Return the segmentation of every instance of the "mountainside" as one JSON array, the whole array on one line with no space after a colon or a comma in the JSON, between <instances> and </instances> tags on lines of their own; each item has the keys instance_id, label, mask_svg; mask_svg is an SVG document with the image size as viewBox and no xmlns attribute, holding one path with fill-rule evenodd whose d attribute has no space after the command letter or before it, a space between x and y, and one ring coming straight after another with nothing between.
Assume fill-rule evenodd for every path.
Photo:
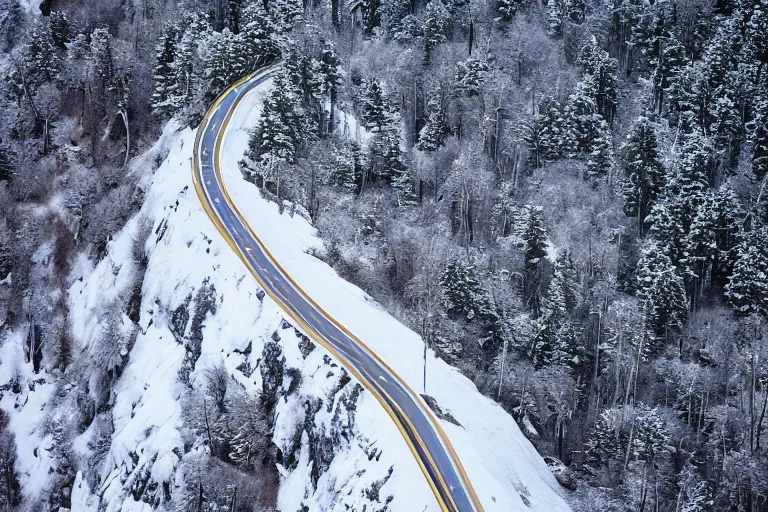
<instances>
[{"instance_id":1,"label":"mountainside","mask_svg":"<svg viewBox=\"0 0 768 512\"><path fill-rule=\"evenodd\" d=\"M5 372L15 361L21 393L6 392L1 405L9 414L9 428L19 440L19 484L27 499L59 491L57 479L73 476L71 510L138 510L151 505L167 508L193 501L201 483L206 494L226 502L237 489L238 499L284 510L384 510L437 510L432 493L397 429L375 399L344 371L324 349L284 322L276 305L264 294L206 217L192 186L189 163L194 133L171 122L153 148L132 163L131 172L140 174L139 187L147 191L144 205L108 243L105 257L97 263L82 255L74 263L67 292L75 363L56 387L56 375L38 374L17 355L2 358ZM307 253L324 250L311 225L299 215L280 214L238 171L237 156L246 150L249 129L257 121L266 84L249 95L233 120L225 144L227 183L243 213L297 280L333 314L364 339L416 388L421 386L423 345L419 337L389 316L364 293L340 279L331 268ZM461 426L443 422L487 510L567 510L552 474L506 412L476 392L473 384L428 352L427 391ZM210 479L207 469L224 450L225 458L251 457L253 472L233 470ZM64 450L55 446L58 431L85 428ZM40 266L50 266L50 258L41 255ZM22 345L6 343L3 348L18 350ZM152 164L164 159L155 172Z\"/></svg>"},{"instance_id":2,"label":"mountainside","mask_svg":"<svg viewBox=\"0 0 768 512\"><path fill-rule=\"evenodd\" d=\"M434 407L487 507L562 507L561 494L574 510L705 512L711 510L768 511L768 36L767 0L167 0L46 0L0 0L0 507L15 512L98 506L204 512L298 507L405 510L433 498L397 429L355 381L281 319L200 210L189 178L192 133L218 95L245 76L280 62L271 86L250 97L225 139L224 165L234 198L286 268L330 312L373 347Z\"/></svg>"}]
</instances>

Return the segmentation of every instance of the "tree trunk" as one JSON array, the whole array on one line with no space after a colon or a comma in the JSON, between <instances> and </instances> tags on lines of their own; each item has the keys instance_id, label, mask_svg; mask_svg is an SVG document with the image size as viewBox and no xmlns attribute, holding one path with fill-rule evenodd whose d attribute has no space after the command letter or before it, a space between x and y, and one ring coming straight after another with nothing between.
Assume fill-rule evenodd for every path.
<instances>
[{"instance_id":1,"label":"tree trunk","mask_svg":"<svg viewBox=\"0 0 768 512\"><path fill-rule=\"evenodd\" d=\"M766 407L768 404L768 391L764 387L763 391L764 395L764 399L762 408L760 416L756 426L756 443L755 450L758 451L760 450L760 442L762 426L766 411Z\"/></svg>"},{"instance_id":2,"label":"tree trunk","mask_svg":"<svg viewBox=\"0 0 768 512\"><path fill-rule=\"evenodd\" d=\"M332 23L337 32L340 28L340 24L339 7L340 0L331 0L331 15Z\"/></svg>"},{"instance_id":3,"label":"tree trunk","mask_svg":"<svg viewBox=\"0 0 768 512\"><path fill-rule=\"evenodd\" d=\"M337 92L335 87L332 87L330 91L330 109L328 123L328 127L327 131L330 135L334 132L335 124L335 109L337 98Z\"/></svg>"},{"instance_id":4,"label":"tree trunk","mask_svg":"<svg viewBox=\"0 0 768 512\"><path fill-rule=\"evenodd\" d=\"M423 391L425 395L427 394L426 387L427 365L427 340L425 339L424 338L423 364L424 362L423 371Z\"/></svg>"},{"instance_id":5,"label":"tree trunk","mask_svg":"<svg viewBox=\"0 0 768 512\"><path fill-rule=\"evenodd\" d=\"M598 379L599 375L600 353L599 354L600 346L601 322L602 312L598 310L598 321L596 341L595 348L595 358L594 385L597 394L599 392Z\"/></svg>"},{"instance_id":6,"label":"tree trunk","mask_svg":"<svg viewBox=\"0 0 768 512\"><path fill-rule=\"evenodd\" d=\"M470 12L469 32L468 43L468 56L471 56L473 47L475 34L474 23L471 16L471 10Z\"/></svg>"},{"instance_id":7,"label":"tree trunk","mask_svg":"<svg viewBox=\"0 0 768 512\"><path fill-rule=\"evenodd\" d=\"M634 436L635 424L635 418L633 414L633 416L629 436L627 448L625 454L624 467L625 471L628 467L630 459L632 445Z\"/></svg>"},{"instance_id":8,"label":"tree trunk","mask_svg":"<svg viewBox=\"0 0 768 512\"><path fill-rule=\"evenodd\" d=\"M43 147L43 155L47 155L49 151L49 131L50 125L48 116L44 121Z\"/></svg>"},{"instance_id":9,"label":"tree trunk","mask_svg":"<svg viewBox=\"0 0 768 512\"><path fill-rule=\"evenodd\" d=\"M207 409L207 404L206 399L207 398L203 397L204 413L204 418L209 445L212 452L213 452L213 443L211 429ZM202 498L202 483L200 491Z\"/></svg>"},{"instance_id":10,"label":"tree trunk","mask_svg":"<svg viewBox=\"0 0 768 512\"><path fill-rule=\"evenodd\" d=\"M505 362L507 353L508 341L505 335L504 339L502 355L500 372L499 379L499 386L497 394L497 400L500 400L501 395L503 386L504 373L505 369Z\"/></svg>"},{"instance_id":11,"label":"tree trunk","mask_svg":"<svg viewBox=\"0 0 768 512\"><path fill-rule=\"evenodd\" d=\"M204 495L204 491L203 486L201 481L199 484L199 487L198 498L197 503L196 512L202 512L203 508Z\"/></svg>"},{"instance_id":12,"label":"tree trunk","mask_svg":"<svg viewBox=\"0 0 768 512\"><path fill-rule=\"evenodd\" d=\"M237 487L235 486L233 493L233 495L230 501L228 512L234 512L236 508L237 502Z\"/></svg>"},{"instance_id":13,"label":"tree trunk","mask_svg":"<svg viewBox=\"0 0 768 512\"><path fill-rule=\"evenodd\" d=\"M755 408L756 374L756 358L755 354L752 354L751 363L751 373L752 373L750 385L749 402L750 430L750 440L749 438L750 451L754 453L755 418Z\"/></svg>"},{"instance_id":14,"label":"tree trunk","mask_svg":"<svg viewBox=\"0 0 768 512\"><path fill-rule=\"evenodd\" d=\"M124 169L127 165L130 154L130 147L131 139L129 123L127 111L124 107L121 107L117 113L122 117L126 131L126 147L125 156L123 164Z\"/></svg>"}]
</instances>

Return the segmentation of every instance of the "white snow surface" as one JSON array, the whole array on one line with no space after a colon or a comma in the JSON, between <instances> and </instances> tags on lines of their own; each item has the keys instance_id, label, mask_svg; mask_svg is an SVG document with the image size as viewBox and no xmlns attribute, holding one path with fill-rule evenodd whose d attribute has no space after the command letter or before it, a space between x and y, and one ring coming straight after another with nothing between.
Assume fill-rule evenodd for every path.
<instances>
[{"instance_id":1,"label":"white snow surface","mask_svg":"<svg viewBox=\"0 0 768 512\"><path fill-rule=\"evenodd\" d=\"M154 147L132 162L131 172L141 173L146 196L143 207L110 242L106 256L98 263L81 256L73 267L68 294L72 334L78 351L89 351L104 333L103 313L114 303L125 303L138 273L132 253L143 222L150 222L153 230L143 247L149 263L143 278L138 335L112 395L114 432L95 487L78 472L72 492L72 511L150 511L150 504L134 500L130 490L135 481L149 474L153 482L175 489L181 484L178 470L183 453L181 397L186 391L178 376L186 352L171 330L171 313L206 282L215 288L216 310L205 317L201 354L189 379L197 387L207 370L222 363L247 392L257 393L262 386L259 362L265 342L278 332L286 368L298 370L301 376L299 388L278 398L273 441L286 452L307 421L306 402L321 400L323 405L313 417L314 431L340 440L333 459L314 485L311 476L310 444L306 430L301 433L295 463L278 468L281 475L278 509L293 512L304 506L313 511L380 510L408 512L440 511L428 485L397 427L372 395L362 390L353 410L347 411L341 399L348 399L356 382L354 378L339 391L341 371L336 360L319 345L306 356L299 349L300 336L283 324L281 311L268 296L259 301L259 286L207 217L192 185L191 166L194 132L171 121ZM423 341L395 320L361 290L341 279L334 270L310 254L323 248L314 228L300 215L279 214L277 206L262 198L257 188L242 178L237 163L247 147L248 131L258 120L262 99L272 82L267 82L248 94L231 122L223 153L226 186L244 216L285 268L315 300L387 361L418 393L422 390ZM569 511L552 473L509 415L491 400L481 395L467 378L428 352L426 391L463 426L442 422L487 512L524 510ZM26 496L35 497L47 486L46 448L52 440L40 427L53 386L50 379L30 393L0 395L0 405L9 415L18 446L20 480ZM24 363L20 340L5 339L0 347L0 385L12 379L12 370L33 379L31 363ZM90 427L73 442L72 449L87 459L94 429ZM248 377L238 367L247 361L255 371ZM152 162L168 154L154 173ZM287 391L292 378L285 374L282 389ZM131 322L123 315L126 330Z\"/></svg>"},{"instance_id":2,"label":"white snow surface","mask_svg":"<svg viewBox=\"0 0 768 512\"><path fill-rule=\"evenodd\" d=\"M40 2L39 2L35 0L19 0L19 5L27 11L32 11L38 7Z\"/></svg>"}]
</instances>

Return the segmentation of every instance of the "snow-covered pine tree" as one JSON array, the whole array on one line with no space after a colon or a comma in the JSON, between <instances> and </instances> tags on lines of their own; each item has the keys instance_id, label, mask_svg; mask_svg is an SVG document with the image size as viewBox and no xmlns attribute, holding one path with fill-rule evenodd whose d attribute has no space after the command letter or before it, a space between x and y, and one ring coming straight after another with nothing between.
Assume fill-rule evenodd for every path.
<instances>
[{"instance_id":1,"label":"snow-covered pine tree","mask_svg":"<svg viewBox=\"0 0 768 512\"><path fill-rule=\"evenodd\" d=\"M661 192L664 183L665 171L660 159L656 134L649 120L645 117L639 117L631 128L626 140L622 147L624 154L624 177L622 183L622 193L625 201L624 210L627 216L638 218L638 224L640 235L644 233L646 215L650 212L651 206Z\"/></svg>"},{"instance_id":2,"label":"snow-covered pine tree","mask_svg":"<svg viewBox=\"0 0 768 512\"><path fill-rule=\"evenodd\" d=\"M708 276L714 262L718 257L718 251L715 231L718 221L717 207L713 192L707 192L695 212L688 232L683 240L683 253L680 262L682 268L687 279L698 281L699 286L693 286L697 289L704 286L704 281ZM699 290L694 290L694 294Z\"/></svg>"},{"instance_id":3,"label":"snow-covered pine tree","mask_svg":"<svg viewBox=\"0 0 768 512\"><path fill-rule=\"evenodd\" d=\"M179 29L181 34L176 47L176 53L173 64L173 73L177 84L176 93L168 98L169 106L173 111L180 113L192 125L197 125L203 114L204 104L196 104L195 98L203 98L205 93L204 78L201 72L202 64L198 50L201 42L206 40L211 30L207 18L201 15L189 15L184 17Z\"/></svg>"},{"instance_id":4,"label":"snow-covered pine tree","mask_svg":"<svg viewBox=\"0 0 768 512\"><path fill-rule=\"evenodd\" d=\"M381 8L381 20L382 24L390 38L397 40L399 39L394 36L403 30L401 25L404 19L412 13L412 5L410 0L392 0L383 4Z\"/></svg>"},{"instance_id":5,"label":"snow-covered pine tree","mask_svg":"<svg viewBox=\"0 0 768 512\"><path fill-rule=\"evenodd\" d=\"M592 472L607 465L613 461L619 460L622 455L622 442L626 443L627 433L621 430L619 419L622 413L616 408L609 408L602 411L591 428L584 443L585 451L585 469Z\"/></svg>"},{"instance_id":6,"label":"snow-covered pine tree","mask_svg":"<svg viewBox=\"0 0 768 512\"><path fill-rule=\"evenodd\" d=\"M405 44L415 40L423 36L423 25L421 19L414 14L408 14L394 27L391 33L391 37L394 41Z\"/></svg>"},{"instance_id":7,"label":"snow-covered pine tree","mask_svg":"<svg viewBox=\"0 0 768 512\"><path fill-rule=\"evenodd\" d=\"M629 447L629 460L636 460L646 462L650 462L670 451L669 442L671 434L667 425L660 415L657 407L651 407L642 403L634 405L633 432L631 443Z\"/></svg>"},{"instance_id":8,"label":"snow-covered pine tree","mask_svg":"<svg viewBox=\"0 0 768 512\"><path fill-rule=\"evenodd\" d=\"M566 135L564 143L567 149L566 154L572 157L591 152L594 142L597 137L601 118L597 113L597 109L592 92L594 88L592 83L588 80L583 80L577 83L566 104L564 115L566 123Z\"/></svg>"},{"instance_id":9,"label":"snow-covered pine tree","mask_svg":"<svg viewBox=\"0 0 768 512\"><path fill-rule=\"evenodd\" d=\"M569 22L578 25L584 23L585 8L585 4L583 0L551 0L547 3L548 11L548 16L547 20L550 34L557 36L563 36L563 23Z\"/></svg>"},{"instance_id":10,"label":"snow-covered pine tree","mask_svg":"<svg viewBox=\"0 0 768 512\"><path fill-rule=\"evenodd\" d=\"M688 232L683 240L683 257L681 261L688 275L699 288L699 292L711 282L723 286L731 273L735 256L734 251L742 229L744 213L738 198L730 187L724 186L716 191L709 191L697 209Z\"/></svg>"},{"instance_id":11,"label":"snow-covered pine tree","mask_svg":"<svg viewBox=\"0 0 768 512\"><path fill-rule=\"evenodd\" d=\"M587 177L596 180L604 177L610 175L614 165L613 142L611 132L605 120L601 120L598 127L591 151L588 155L587 160Z\"/></svg>"},{"instance_id":12,"label":"snow-covered pine tree","mask_svg":"<svg viewBox=\"0 0 768 512\"><path fill-rule=\"evenodd\" d=\"M666 114L672 126L678 127L684 133L691 133L695 131L699 122L700 116L701 97L702 93L700 89L702 80L701 75L701 64L688 64L670 77L670 84L667 90L668 102L668 109Z\"/></svg>"},{"instance_id":13,"label":"snow-covered pine tree","mask_svg":"<svg viewBox=\"0 0 768 512\"><path fill-rule=\"evenodd\" d=\"M93 67L95 75L99 78L102 84L106 88L115 76L115 71L111 45L112 37L107 28L96 28L92 33L90 47L91 53L90 57L93 62Z\"/></svg>"},{"instance_id":14,"label":"snow-covered pine tree","mask_svg":"<svg viewBox=\"0 0 768 512\"><path fill-rule=\"evenodd\" d=\"M211 100L224 91L227 87L244 73L248 66L246 57L241 44L241 40L233 35L225 28L223 32L211 32L204 41L200 49L204 70L203 74L208 83L207 96Z\"/></svg>"},{"instance_id":15,"label":"snow-covered pine tree","mask_svg":"<svg viewBox=\"0 0 768 512\"><path fill-rule=\"evenodd\" d=\"M9 181L12 177L15 171L14 159L8 146L0 141L0 181Z\"/></svg>"},{"instance_id":16,"label":"snow-covered pine tree","mask_svg":"<svg viewBox=\"0 0 768 512\"><path fill-rule=\"evenodd\" d=\"M682 241L685 235L682 216L683 209L678 198L670 194L663 194L653 204L648 215L645 220L651 238L658 243L673 262L678 262L682 256Z\"/></svg>"},{"instance_id":17,"label":"snow-covered pine tree","mask_svg":"<svg viewBox=\"0 0 768 512\"><path fill-rule=\"evenodd\" d=\"M497 10L499 15L498 18L500 21L507 22L511 22L516 14L519 7L522 2L521 0L497 0L496 5Z\"/></svg>"},{"instance_id":18,"label":"snow-covered pine tree","mask_svg":"<svg viewBox=\"0 0 768 512\"><path fill-rule=\"evenodd\" d=\"M526 205L526 212L527 222L522 237L525 244L525 261L527 267L538 266L541 260L547 253L547 232L544 223L541 207Z\"/></svg>"},{"instance_id":19,"label":"snow-covered pine tree","mask_svg":"<svg viewBox=\"0 0 768 512\"><path fill-rule=\"evenodd\" d=\"M558 252L554 265L553 275L550 284L550 288L560 288L564 303L567 312L572 313L577 306L581 303L581 286L575 269L573 264L570 250L561 248Z\"/></svg>"},{"instance_id":20,"label":"snow-covered pine tree","mask_svg":"<svg viewBox=\"0 0 768 512\"><path fill-rule=\"evenodd\" d=\"M624 23L632 31L626 44L628 52L630 70L637 69L644 71L655 68L661 55L661 46L663 42L671 37L671 32L674 27L669 11L665 6L647 3L627 4L619 14L620 23Z\"/></svg>"},{"instance_id":21,"label":"snow-covered pine tree","mask_svg":"<svg viewBox=\"0 0 768 512\"><path fill-rule=\"evenodd\" d=\"M739 64L738 59L743 42L741 22L734 16L721 19L713 36L706 47L701 63L698 88L700 95L697 99L701 107L699 120L705 133L714 138L721 138L726 135L725 131L733 128L732 123L739 123L734 117L734 100L737 95L735 89L742 73L736 72Z\"/></svg>"},{"instance_id":22,"label":"snow-covered pine tree","mask_svg":"<svg viewBox=\"0 0 768 512\"><path fill-rule=\"evenodd\" d=\"M444 145L446 139L450 133L446 120L444 105L444 98L441 88L437 87L428 91L427 108L427 121L425 125L419 133L419 138L416 144L417 149L430 152L435 151Z\"/></svg>"},{"instance_id":23,"label":"snow-covered pine tree","mask_svg":"<svg viewBox=\"0 0 768 512\"><path fill-rule=\"evenodd\" d=\"M52 12L49 18L51 36L55 44L60 51L67 51L67 44L70 42L71 32L70 24L65 12L61 11L55 11L57 12Z\"/></svg>"},{"instance_id":24,"label":"snow-covered pine tree","mask_svg":"<svg viewBox=\"0 0 768 512\"><path fill-rule=\"evenodd\" d=\"M172 116L178 108L174 101L179 95L179 85L175 70L174 63L176 58L178 30L174 24L166 23L163 29L163 33L156 47L156 63L154 73L154 91L152 97L152 109L164 116Z\"/></svg>"},{"instance_id":25,"label":"snow-covered pine tree","mask_svg":"<svg viewBox=\"0 0 768 512\"><path fill-rule=\"evenodd\" d=\"M548 289L547 294L541 299L541 314L537 322L538 328L533 340L531 358L538 369L551 365L568 366L571 362L573 352L572 348L575 344L575 334L567 314L563 298L558 288Z\"/></svg>"},{"instance_id":26,"label":"snow-covered pine tree","mask_svg":"<svg viewBox=\"0 0 768 512\"><path fill-rule=\"evenodd\" d=\"M332 42L324 41L321 48L319 58L313 62L313 70L318 82L318 91L321 96L321 101L325 101L326 97L329 102L329 115L327 131L332 132L333 130L335 105L336 105L338 89L342 82L343 78L341 72L341 60L336 51Z\"/></svg>"},{"instance_id":27,"label":"snow-covered pine tree","mask_svg":"<svg viewBox=\"0 0 768 512\"><path fill-rule=\"evenodd\" d=\"M76 34L72 37L67 49L67 59L76 60L84 59L87 55L89 51L89 44L88 37L83 33L81 32Z\"/></svg>"},{"instance_id":28,"label":"snow-covered pine tree","mask_svg":"<svg viewBox=\"0 0 768 512\"><path fill-rule=\"evenodd\" d=\"M608 52L599 47L596 37L591 36L582 47L577 62L591 88L597 111L610 124L615 114L617 105L617 60L609 56Z\"/></svg>"},{"instance_id":29,"label":"snow-covered pine tree","mask_svg":"<svg viewBox=\"0 0 768 512\"><path fill-rule=\"evenodd\" d=\"M474 266L468 264L462 260L456 260L446 266L441 276L439 285L442 293L442 305L448 315L453 318L471 321L483 311L485 299L482 293L482 288L478 280Z\"/></svg>"},{"instance_id":30,"label":"snow-covered pine tree","mask_svg":"<svg viewBox=\"0 0 768 512\"><path fill-rule=\"evenodd\" d=\"M563 156L563 139L565 135L565 122L561 108L558 102L551 96L545 96L539 104L537 114L533 116L533 120L524 127L523 139L526 143L530 152L529 162L533 167L538 168L547 163L555 161Z\"/></svg>"},{"instance_id":31,"label":"snow-covered pine tree","mask_svg":"<svg viewBox=\"0 0 768 512\"><path fill-rule=\"evenodd\" d=\"M313 75L312 62L311 58L295 43L283 54L283 67L285 75L287 79L286 84L293 88L294 92L303 104L309 104L313 95L312 86L319 84Z\"/></svg>"},{"instance_id":32,"label":"snow-covered pine tree","mask_svg":"<svg viewBox=\"0 0 768 512\"><path fill-rule=\"evenodd\" d=\"M404 156L401 147L401 136L399 118L396 118L383 127L375 136L370 145L370 152L371 176L375 179L380 179L389 184L395 193L398 206L408 206L416 204L416 197L414 180L404 160Z\"/></svg>"},{"instance_id":33,"label":"snow-covered pine tree","mask_svg":"<svg viewBox=\"0 0 768 512\"><path fill-rule=\"evenodd\" d=\"M658 113L662 112L669 91L673 84L674 79L686 65L687 61L685 47L673 36L659 42L662 48L660 58L656 59L656 64L652 79L654 90L654 100Z\"/></svg>"},{"instance_id":34,"label":"snow-covered pine tree","mask_svg":"<svg viewBox=\"0 0 768 512\"><path fill-rule=\"evenodd\" d=\"M428 65L431 53L433 49L446 40L446 33L451 20L451 15L442 0L430 0L426 7L423 31L423 37L425 53L425 60Z\"/></svg>"},{"instance_id":35,"label":"snow-covered pine tree","mask_svg":"<svg viewBox=\"0 0 768 512\"><path fill-rule=\"evenodd\" d=\"M461 94L468 97L477 96L489 70L488 62L470 56L467 60L457 63L455 78L454 77L456 91Z\"/></svg>"},{"instance_id":36,"label":"snow-covered pine tree","mask_svg":"<svg viewBox=\"0 0 768 512\"><path fill-rule=\"evenodd\" d=\"M327 93L333 99L336 93L336 89L341 85L343 77L341 71L341 60L332 42L328 41L324 41L320 51L320 55L318 59L319 65L318 69L322 77L322 83L323 91Z\"/></svg>"},{"instance_id":37,"label":"snow-covered pine tree","mask_svg":"<svg viewBox=\"0 0 768 512\"><path fill-rule=\"evenodd\" d=\"M0 409L0 465L3 469L3 474L0 480L0 503L6 508L11 509L19 505L22 499L20 486L16 467L17 453L17 446L14 433L9 427L10 420L8 415L4 410Z\"/></svg>"},{"instance_id":38,"label":"snow-covered pine tree","mask_svg":"<svg viewBox=\"0 0 768 512\"><path fill-rule=\"evenodd\" d=\"M756 120L756 127L754 133L754 144L752 156L752 171L757 181L761 182L768 173L768 111L764 117Z\"/></svg>"},{"instance_id":39,"label":"snow-covered pine tree","mask_svg":"<svg viewBox=\"0 0 768 512\"><path fill-rule=\"evenodd\" d=\"M383 127L389 123L390 113L389 103L384 95L380 82L376 77L367 81L367 86L363 96L362 117L364 126L371 131L381 131Z\"/></svg>"},{"instance_id":40,"label":"snow-covered pine tree","mask_svg":"<svg viewBox=\"0 0 768 512\"><path fill-rule=\"evenodd\" d=\"M242 13L244 9L244 4L245 0L226 0L227 6L227 27L232 33L236 35L240 33L243 26L242 19Z\"/></svg>"},{"instance_id":41,"label":"snow-covered pine tree","mask_svg":"<svg viewBox=\"0 0 768 512\"><path fill-rule=\"evenodd\" d=\"M303 3L298 0L272 0L270 3L269 13L276 29L281 34L286 34L293 30L294 26L303 18Z\"/></svg>"},{"instance_id":42,"label":"snow-covered pine tree","mask_svg":"<svg viewBox=\"0 0 768 512\"><path fill-rule=\"evenodd\" d=\"M763 0L750 2L743 7L745 11L745 18L747 18L745 39L748 44L752 47L753 55L758 59L764 62L768 57L768 19L768 4Z\"/></svg>"},{"instance_id":43,"label":"snow-covered pine tree","mask_svg":"<svg viewBox=\"0 0 768 512\"><path fill-rule=\"evenodd\" d=\"M301 139L303 122L300 102L294 88L289 85L289 80L283 72L275 77L273 87L263 104L261 120L251 136L248 155L251 160L276 163L295 163Z\"/></svg>"},{"instance_id":44,"label":"snow-covered pine tree","mask_svg":"<svg viewBox=\"0 0 768 512\"><path fill-rule=\"evenodd\" d=\"M417 198L414 179L407 166L401 162L392 170L391 186L395 193L398 207L413 206L417 204Z\"/></svg>"},{"instance_id":45,"label":"snow-covered pine tree","mask_svg":"<svg viewBox=\"0 0 768 512\"><path fill-rule=\"evenodd\" d=\"M563 139L566 133L566 126L562 108L560 104L554 97L548 96L543 99L539 106L539 115L543 116L540 133L541 149L541 157L543 161L550 162L563 157Z\"/></svg>"},{"instance_id":46,"label":"snow-covered pine tree","mask_svg":"<svg viewBox=\"0 0 768 512\"><path fill-rule=\"evenodd\" d=\"M358 193L362 185L363 164L360 146L355 142L349 142L337 149L334 153L332 161L332 168L329 174L332 183L343 190L352 193Z\"/></svg>"},{"instance_id":47,"label":"snow-covered pine tree","mask_svg":"<svg viewBox=\"0 0 768 512\"><path fill-rule=\"evenodd\" d=\"M637 264L638 296L642 302L643 312L645 320L647 352L654 355L680 328L687 314L688 306L683 278L679 274L678 270L658 243L652 241L647 243L641 252L641 256Z\"/></svg>"},{"instance_id":48,"label":"snow-covered pine tree","mask_svg":"<svg viewBox=\"0 0 768 512\"><path fill-rule=\"evenodd\" d=\"M24 49L23 65L26 82L30 88L34 90L44 83L52 84L59 81L63 61L53 36L49 19L44 20L35 22L27 44Z\"/></svg>"},{"instance_id":49,"label":"snow-covered pine tree","mask_svg":"<svg viewBox=\"0 0 768 512\"><path fill-rule=\"evenodd\" d=\"M565 16L565 11L569 0L552 0L547 3L548 10L547 19L549 34L556 36L562 36L563 32L563 24Z\"/></svg>"},{"instance_id":50,"label":"snow-covered pine tree","mask_svg":"<svg viewBox=\"0 0 768 512\"><path fill-rule=\"evenodd\" d=\"M566 125L566 154L572 156L583 155L587 156L587 173L589 177L602 177L609 173L613 165L612 136L609 128L604 118L598 112L594 96L595 84L590 76L577 83L573 92L569 97L564 114Z\"/></svg>"},{"instance_id":51,"label":"snow-covered pine tree","mask_svg":"<svg viewBox=\"0 0 768 512\"><path fill-rule=\"evenodd\" d=\"M683 155L678 168L678 172L674 179L673 186L678 192L682 207L682 216L683 228L687 231L699 206L703 201L711 180L710 176L715 172L715 150L709 138L698 134L688 136L682 148Z\"/></svg>"},{"instance_id":52,"label":"snow-covered pine tree","mask_svg":"<svg viewBox=\"0 0 768 512\"><path fill-rule=\"evenodd\" d=\"M574 367L580 363L584 350L578 346L578 327L569 315L580 301L580 287L571 260L569 251L563 249L556 259L552 278L549 284L546 295L542 298L541 309L541 315L539 319L539 329L534 339L534 352L532 356L538 367L552 364Z\"/></svg>"},{"instance_id":53,"label":"snow-covered pine tree","mask_svg":"<svg viewBox=\"0 0 768 512\"><path fill-rule=\"evenodd\" d=\"M244 9L239 19L240 33L243 41L245 54L249 61L249 72L274 61L280 54L280 49L276 37L277 29L271 18L264 10L261 2L255 1L249 3Z\"/></svg>"},{"instance_id":54,"label":"snow-covered pine tree","mask_svg":"<svg viewBox=\"0 0 768 512\"><path fill-rule=\"evenodd\" d=\"M683 498L679 512L706 512L712 509L713 502L710 485L695 468L689 461L680 473L679 484L681 489L680 493Z\"/></svg>"},{"instance_id":55,"label":"snow-covered pine tree","mask_svg":"<svg viewBox=\"0 0 768 512\"><path fill-rule=\"evenodd\" d=\"M541 206L537 206L525 205L525 223L521 235L523 245L525 262L524 291L524 301L535 315L540 314L540 300L542 292L541 288L543 269L543 260L547 253L547 235Z\"/></svg>"},{"instance_id":56,"label":"snow-covered pine tree","mask_svg":"<svg viewBox=\"0 0 768 512\"><path fill-rule=\"evenodd\" d=\"M728 283L725 288L726 296L738 314L743 315L759 314L768 318L768 264L768 228L763 227L748 234L738 248L738 256Z\"/></svg>"},{"instance_id":57,"label":"snow-covered pine tree","mask_svg":"<svg viewBox=\"0 0 768 512\"><path fill-rule=\"evenodd\" d=\"M608 408L601 413L588 435L585 444L585 462L588 468L595 470L615 462L623 464L627 461L638 461L649 462L669 451L668 444L670 433L657 408L648 406L642 403L631 406L623 406Z\"/></svg>"},{"instance_id":58,"label":"snow-covered pine tree","mask_svg":"<svg viewBox=\"0 0 768 512\"><path fill-rule=\"evenodd\" d=\"M367 37L371 37L374 33L381 23L381 0L362 0L361 6L363 29L364 35Z\"/></svg>"}]
</instances>

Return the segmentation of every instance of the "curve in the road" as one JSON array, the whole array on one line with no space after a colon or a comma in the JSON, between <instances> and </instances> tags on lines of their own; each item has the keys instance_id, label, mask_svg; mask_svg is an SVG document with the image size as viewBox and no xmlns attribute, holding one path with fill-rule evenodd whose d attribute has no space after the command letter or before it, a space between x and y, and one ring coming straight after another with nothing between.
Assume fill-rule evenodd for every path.
<instances>
[{"instance_id":1,"label":"curve in the road","mask_svg":"<svg viewBox=\"0 0 768 512\"><path fill-rule=\"evenodd\" d=\"M280 68L272 66L248 76L235 83L216 100L205 115L197 131L192 167L194 185L204 209L224 238L264 289L290 319L315 341L330 351L379 401L398 427L422 470L442 510L449 512L482 512L482 507L456 453L434 414L425 403L390 366L310 297L289 275L249 225L229 195L225 186L220 165L222 145L229 123L241 100L248 92L273 76Z\"/></svg>"}]
</instances>

